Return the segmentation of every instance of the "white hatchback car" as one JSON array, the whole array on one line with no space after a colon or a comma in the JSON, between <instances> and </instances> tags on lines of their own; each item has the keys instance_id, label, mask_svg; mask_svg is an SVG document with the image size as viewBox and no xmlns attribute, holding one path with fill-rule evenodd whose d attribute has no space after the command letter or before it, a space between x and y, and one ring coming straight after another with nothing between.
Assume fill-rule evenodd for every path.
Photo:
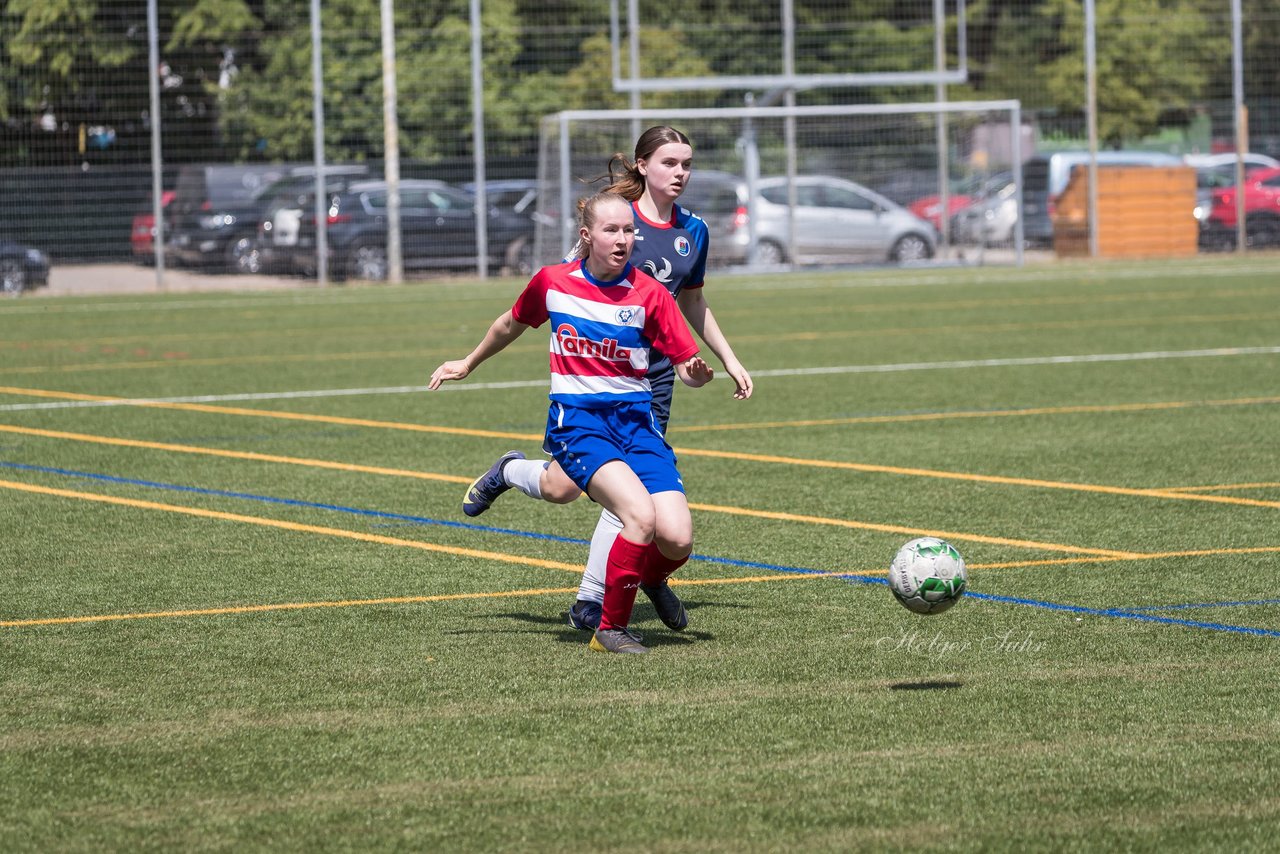
<instances>
[{"instance_id":1,"label":"white hatchback car","mask_svg":"<svg viewBox=\"0 0 1280 854\"><path fill-rule=\"evenodd\" d=\"M788 206L789 191L786 177L760 178L752 210L755 221L756 247L752 260L755 264L834 262L871 259L906 262L930 259L936 250L937 235L932 225L890 200L861 185L835 176L808 175L795 178L795 208ZM736 218L729 238L739 256L746 260L749 237L749 222L745 214ZM794 229L789 228L789 210L794 210ZM794 248L789 236L794 232Z\"/></svg>"}]
</instances>

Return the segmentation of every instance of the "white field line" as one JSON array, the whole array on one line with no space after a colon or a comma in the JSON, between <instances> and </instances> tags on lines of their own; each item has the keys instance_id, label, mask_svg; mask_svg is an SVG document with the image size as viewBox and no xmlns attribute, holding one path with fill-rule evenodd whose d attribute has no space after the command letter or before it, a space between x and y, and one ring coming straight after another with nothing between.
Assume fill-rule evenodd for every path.
<instances>
[{"instance_id":1,"label":"white field line","mask_svg":"<svg viewBox=\"0 0 1280 854\"><path fill-rule=\"evenodd\" d=\"M1052 356L869 365L834 366L752 371L753 377L786 377L900 372L923 370L962 370L978 368L1055 365L1069 365L1169 359L1204 358L1280 354L1280 346L1272 346L1126 353ZM426 386L379 387L191 396L160 398L137 398L101 401L66 401L0 405L0 412L133 405L148 403L206 403L416 393L428 391ZM548 387L548 379L444 385L441 390L459 392Z\"/></svg>"}]
</instances>

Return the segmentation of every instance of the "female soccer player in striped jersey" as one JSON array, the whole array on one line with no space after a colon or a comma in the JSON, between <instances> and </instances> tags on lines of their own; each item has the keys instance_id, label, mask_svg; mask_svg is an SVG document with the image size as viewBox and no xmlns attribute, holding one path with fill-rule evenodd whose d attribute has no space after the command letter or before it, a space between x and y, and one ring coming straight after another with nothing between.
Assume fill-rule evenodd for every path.
<instances>
[{"instance_id":1,"label":"female soccer player in striped jersey","mask_svg":"<svg viewBox=\"0 0 1280 854\"><path fill-rule=\"evenodd\" d=\"M646 377L652 354L663 354L685 385L698 388L711 380L714 372L697 354L698 348L667 291L658 282L629 264L636 236L632 208L620 195L605 192L587 199L581 206L580 243L584 258L544 268L535 275L510 309L494 321L481 343L463 360L445 362L433 372L429 386L433 391L449 380L461 380L528 329L551 321L551 403L544 445L555 460L553 468L621 521L621 530L607 554L601 617L590 644L597 651L625 653L648 652L628 626L638 588L665 587L667 578L687 560L692 548L692 521L674 455L664 439L651 410L652 393Z\"/></svg>"},{"instance_id":2,"label":"female soccer player in striped jersey","mask_svg":"<svg viewBox=\"0 0 1280 854\"><path fill-rule=\"evenodd\" d=\"M636 222L636 240L631 263L657 279L674 297L689 324L716 355L735 384L734 398L745 401L753 392L752 380L720 329L702 293L709 245L707 228L702 219L675 203L690 181L693 151L689 138L675 128L660 126L647 129L636 142L634 163L618 152L609 161L610 186L605 191L616 193L631 202ZM513 486L528 495L555 503L567 503L581 494L575 484L554 466L539 460L529 460L515 450L503 456L471 486L464 501L464 512L472 517L485 511L498 496ZM574 628L593 629L599 624L604 599L606 558L623 523L605 508L594 533L584 576L567 618ZM655 354L647 376L653 395L652 407L661 431L665 434L670 414L675 375L670 362ZM686 627L688 619L683 604L667 584L642 587L664 624L677 631Z\"/></svg>"}]
</instances>

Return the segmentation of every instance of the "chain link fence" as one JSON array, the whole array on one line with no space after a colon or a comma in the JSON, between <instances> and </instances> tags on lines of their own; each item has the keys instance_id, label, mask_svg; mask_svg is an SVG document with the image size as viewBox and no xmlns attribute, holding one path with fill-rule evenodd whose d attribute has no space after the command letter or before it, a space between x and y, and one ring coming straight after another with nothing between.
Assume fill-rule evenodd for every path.
<instances>
[{"instance_id":1,"label":"chain link fence","mask_svg":"<svg viewBox=\"0 0 1280 854\"><path fill-rule=\"evenodd\" d=\"M82 262L154 263L153 178L159 170L164 216L165 264L284 275L316 275L317 225L333 238L326 257L335 277L387 275L385 223L392 208L399 210L405 269L411 277L434 270L478 270L477 232L484 231L486 269L523 272L543 257L534 258L539 218L555 215L559 203L538 184L543 119L567 110L707 110L785 104L794 108L1017 100L1021 106L1023 165L973 155L986 149L969 126L932 135L922 120L908 127L869 118L810 125L795 139L791 165L779 147L765 148L760 177L834 175L874 190L931 225L930 239L946 254L1010 245L1014 233L1003 225L984 232L965 217L1030 217L1002 173L1055 153L1086 150L1085 5L1080 0L661 3L650 0L327 0L319 4L324 151L315 152L311 5L306 0L205 0L156 6L158 65L149 62L148 4L144 0L89 0L58 7L29 0L6 0L0 15L0 237L46 252L56 265ZM1233 247L1236 150L1231 3L1228 0L1096 0L1097 126L1101 149L1161 153L1193 164L1201 252ZM1244 203L1249 250L1280 244L1280 9L1272 0L1242 0L1241 66L1248 155ZM691 122L699 168L746 178L740 123ZM616 122L583 157L581 179L597 174L613 151L631 151L637 122ZM395 42L395 116L398 127L384 122L383 15L390 13ZM401 183L390 194L382 183L390 138L399 157ZM484 152L476 153L473 79L480 79ZM318 160L329 175L317 224L314 168ZM478 10L479 77L473 77L472 15ZM777 86L779 74L824 80L822 85ZM761 87L717 85L714 82L758 77ZM474 193L483 189L487 208L479 229ZM152 127L159 120L159 158L152 148Z\"/></svg>"}]
</instances>

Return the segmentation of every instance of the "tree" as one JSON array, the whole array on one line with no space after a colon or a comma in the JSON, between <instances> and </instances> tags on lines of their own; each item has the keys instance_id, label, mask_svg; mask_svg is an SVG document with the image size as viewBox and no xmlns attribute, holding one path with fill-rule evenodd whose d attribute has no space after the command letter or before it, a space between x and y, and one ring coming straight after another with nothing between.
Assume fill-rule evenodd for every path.
<instances>
[{"instance_id":1,"label":"tree","mask_svg":"<svg viewBox=\"0 0 1280 854\"><path fill-rule=\"evenodd\" d=\"M149 69L146 0L9 0L4 12L0 49L6 60L0 68L0 115L10 128L35 129L23 136L29 162L66 162L82 159L145 159L149 148L150 95L149 80L153 72L164 76L162 109L173 138L205 139L216 135L216 93L204 84L210 80L216 85L230 45L241 43L241 37L261 24L249 0L201 0L179 9L161 8L159 32L174 34L169 41L162 36L163 69ZM101 128L115 134L116 144L98 153L83 150L83 128Z\"/></svg>"},{"instance_id":2,"label":"tree","mask_svg":"<svg viewBox=\"0 0 1280 854\"><path fill-rule=\"evenodd\" d=\"M1204 93L1212 59L1229 54L1229 43L1223 44L1197 0L1097 0L1096 9L1097 118L1099 138L1118 147L1123 140L1141 137L1155 130L1165 109L1184 109ZM1084 56L1084 12L1081 0L1045 0L1039 13L1056 24L1061 53L1040 70L1048 94L1060 109L1079 110L1086 102Z\"/></svg>"}]
</instances>

